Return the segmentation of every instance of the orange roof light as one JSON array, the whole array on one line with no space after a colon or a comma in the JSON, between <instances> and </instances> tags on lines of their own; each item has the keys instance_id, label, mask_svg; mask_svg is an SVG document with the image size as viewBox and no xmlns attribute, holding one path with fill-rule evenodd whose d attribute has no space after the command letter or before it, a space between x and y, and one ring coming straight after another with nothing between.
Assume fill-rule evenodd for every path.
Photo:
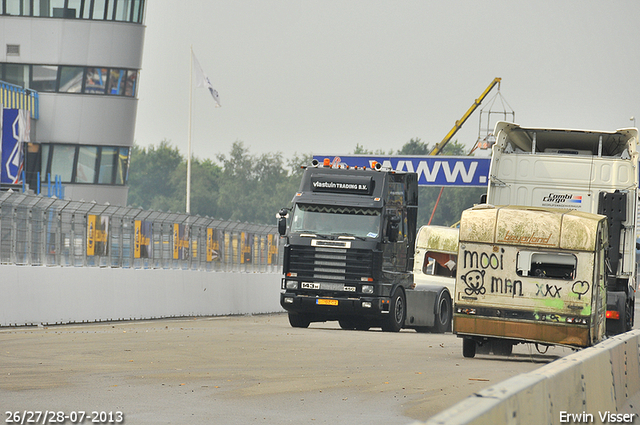
<instances>
[{"instance_id":1,"label":"orange roof light","mask_svg":"<svg viewBox=\"0 0 640 425\"><path fill-rule=\"evenodd\" d=\"M323 165L323 166L328 167L330 167L331 163L330 164L330 159L328 158L324 158Z\"/></svg>"}]
</instances>

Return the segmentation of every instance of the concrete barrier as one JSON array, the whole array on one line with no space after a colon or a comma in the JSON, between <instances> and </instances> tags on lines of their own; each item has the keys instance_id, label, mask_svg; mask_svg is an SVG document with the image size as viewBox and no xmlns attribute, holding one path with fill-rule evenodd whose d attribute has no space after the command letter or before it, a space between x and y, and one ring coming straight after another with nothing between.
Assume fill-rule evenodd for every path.
<instances>
[{"instance_id":1,"label":"concrete barrier","mask_svg":"<svg viewBox=\"0 0 640 425\"><path fill-rule=\"evenodd\" d=\"M559 359L534 371L514 377L485 389L431 418L424 424L429 425L443 424L452 425L472 424L477 425L511 424L528 425L574 423L606 424L613 423L640 423L640 330L634 330L627 333L610 338L597 345Z\"/></svg>"},{"instance_id":2,"label":"concrete barrier","mask_svg":"<svg viewBox=\"0 0 640 425\"><path fill-rule=\"evenodd\" d=\"M244 273L177 270L101 268L87 267L48 267L1 265L0 270L0 326L61 324L119 320L268 313L284 311L279 304L280 274L272 273Z\"/></svg>"}]
</instances>

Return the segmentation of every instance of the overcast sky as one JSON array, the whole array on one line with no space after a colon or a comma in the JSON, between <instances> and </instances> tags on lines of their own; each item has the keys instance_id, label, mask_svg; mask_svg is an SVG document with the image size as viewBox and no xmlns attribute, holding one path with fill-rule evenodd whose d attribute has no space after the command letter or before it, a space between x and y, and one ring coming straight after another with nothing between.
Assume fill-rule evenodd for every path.
<instances>
[{"instance_id":1,"label":"overcast sky","mask_svg":"<svg viewBox=\"0 0 640 425\"><path fill-rule=\"evenodd\" d=\"M194 88L192 146L194 156L214 159L216 154L228 154L234 141L243 141L253 154L281 152L288 158L293 154L349 154L359 144L370 150L396 150L413 137L431 144L439 143L496 76L502 78L500 93L515 112L515 121L524 126L557 127L609 130L633 126L632 115L640 119L640 1L517 1L293 0L153 0L147 2L146 27L135 140L143 148L167 139L186 156L189 115L190 46L219 94L222 106L218 109L207 90ZM479 108L454 138L471 147L479 137ZM498 99L490 109L488 102L497 92L494 88L481 107L493 110L504 110Z\"/></svg>"}]
</instances>

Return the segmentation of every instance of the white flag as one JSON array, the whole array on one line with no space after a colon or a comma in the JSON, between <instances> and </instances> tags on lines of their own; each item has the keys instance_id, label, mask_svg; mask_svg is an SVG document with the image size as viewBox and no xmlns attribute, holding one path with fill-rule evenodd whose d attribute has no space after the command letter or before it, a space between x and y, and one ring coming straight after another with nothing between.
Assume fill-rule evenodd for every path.
<instances>
[{"instance_id":1,"label":"white flag","mask_svg":"<svg viewBox=\"0 0 640 425\"><path fill-rule=\"evenodd\" d=\"M196 87L206 87L210 92L213 98L216 103L216 108L221 106L218 93L213 87L208 77L204 73L196 57L192 51L192 56L196 77Z\"/></svg>"}]
</instances>

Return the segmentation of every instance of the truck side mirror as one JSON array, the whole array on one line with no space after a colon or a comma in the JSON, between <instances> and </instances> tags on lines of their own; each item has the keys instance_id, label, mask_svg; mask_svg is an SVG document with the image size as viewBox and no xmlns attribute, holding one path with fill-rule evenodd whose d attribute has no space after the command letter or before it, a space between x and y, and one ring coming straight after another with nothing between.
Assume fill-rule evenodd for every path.
<instances>
[{"instance_id":1,"label":"truck side mirror","mask_svg":"<svg viewBox=\"0 0 640 425\"><path fill-rule=\"evenodd\" d=\"M390 242L397 242L398 240L399 227L400 225L401 219L398 215L393 215L389 217L388 234L388 238Z\"/></svg>"},{"instance_id":2,"label":"truck side mirror","mask_svg":"<svg viewBox=\"0 0 640 425\"><path fill-rule=\"evenodd\" d=\"M279 211L278 216L278 233L283 237L286 233L286 224L287 226L286 220L289 210L285 208L284 208Z\"/></svg>"}]
</instances>

